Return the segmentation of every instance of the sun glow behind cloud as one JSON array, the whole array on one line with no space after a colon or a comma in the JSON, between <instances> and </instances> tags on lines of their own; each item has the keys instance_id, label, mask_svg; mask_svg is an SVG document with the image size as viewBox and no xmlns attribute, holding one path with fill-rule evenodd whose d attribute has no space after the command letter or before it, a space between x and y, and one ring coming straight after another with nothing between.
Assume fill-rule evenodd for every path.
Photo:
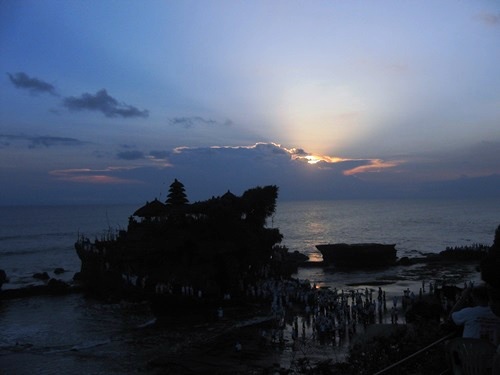
<instances>
[{"instance_id":1,"label":"sun glow behind cloud","mask_svg":"<svg viewBox=\"0 0 500 375\"><path fill-rule=\"evenodd\" d=\"M334 145L344 144L355 139L366 130L367 125L363 118L362 114L366 107L366 99L356 89L336 78L329 78L321 80L319 78L315 80L299 79L299 83L283 82L286 89L278 108L277 120L287 131L279 136L289 143L299 144L310 149L314 149L318 152L329 152Z\"/></svg>"},{"instance_id":2,"label":"sun glow behind cloud","mask_svg":"<svg viewBox=\"0 0 500 375\"><path fill-rule=\"evenodd\" d=\"M384 161L380 159L374 159L367 161L370 163L348 170L344 171L344 175L348 176L352 175L356 175L364 173L376 173L389 168L393 168L403 163L403 161Z\"/></svg>"},{"instance_id":3,"label":"sun glow behind cloud","mask_svg":"<svg viewBox=\"0 0 500 375\"><path fill-rule=\"evenodd\" d=\"M242 149L266 152L273 154L284 154L288 155L291 161L304 162L312 166L322 168L326 168L335 164L339 164L352 165L349 163L357 163L362 164L352 168L347 168L342 173L347 176L368 173L374 173L393 168L405 162L401 160L385 161L382 159L357 159L343 158L335 156L323 155L309 153L302 149L294 148L287 148L277 143L271 142L258 142L254 144L246 146L211 146L210 149L215 150L219 150L230 149L235 150ZM178 147L173 151L179 154L184 151L193 150L195 148L186 147Z\"/></svg>"},{"instance_id":4,"label":"sun glow behind cloud","mask_svg":"<svg viewBox=\"0 0 500 375\"><path fill-rule=\"evenodd\" d=\"M130 2L120 8L111 2L95 2L93 8L78 2L24 0L30 6L20 6L15 2L0 2L2 57L1 101L0 176L3 183L0 204L24 203L29 195L37 204L44 193L49 200L96 197L108 190L112 199L132 190L140 194L173 178L182 179L203 193L259 184L279 184L283 193L299 199L335 196L343 187L350 197L358 183L367 183L365 193L371 196L376 182L384 185L384 195L389 188L421 182L499 175L500 61L499 38L500 14L494 2L421 1L417 2L306 2L214 2L209 8L203 2ZM46 185L46 192L29 193Z\"/></svg>"},{"instance_id":5,"label":"sun glow behind cloud","mask_svg":"<svg viewBox=\"0 0 500 375\"><path fill-rule=\"evenodd\" d=\"M338 158L340 157L334 157L322 155L318 155L308 154L310 155L302 156L292 156L292 159L302 159L306 160L308 164L316 164L320 162L333 163L337 163L345 161L348 161L348 159Z\"/></svg>"}]
</instances>

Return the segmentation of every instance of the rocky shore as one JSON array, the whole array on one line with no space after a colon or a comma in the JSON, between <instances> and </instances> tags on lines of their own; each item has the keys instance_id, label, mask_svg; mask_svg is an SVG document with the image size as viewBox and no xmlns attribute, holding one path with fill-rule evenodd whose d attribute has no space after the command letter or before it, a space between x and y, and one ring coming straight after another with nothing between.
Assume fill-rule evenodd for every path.
<instances>
[{"instance_id":1,"label":"rocky shore","mask_svg":"<svg viewBox=\"0 0 500 375\"><path fill-rule=\"evenodd\" d=\"M79 285L73 285L57 279L50 279L47 284L41 285L32 285L25 287L13 289L6 289L0 291L0 301L5 300L38 296L47 295L60 295L74 293L80 293L84 291L83 287Z\"/></svg>"},{"instance_id":2,"label":"rocky shore","mask_svg":"<svg viewBox=\"0 0 500 375\"><path fill-rule=\"evenodd\" d=\"M67 272L62 268L59 267L54 269L51 273L55 276L51 277L48 272L38 272L33 274L32 278L35 283L18 288L9 285L10 280L4 270L0 270L0 300L6 300L46 295L61 295L73 293L79 293L84 290L83 286L75 282L68 282L55 277ZM6 289L2 288L4 284L9 288Z\"/></svg>"},{"instance_id":3,"label":"rocky shore","mask_svg":"<svg viewBox=\"0 0 500 375\"><path fill-rule=\"evenodd\" d=\"M218 319L214 311L205 314L210 316L209 320L193 316L179 317L167 320L157 320L155 324L144 328L148 333L137 342L138 348L136 355L141 359L138 363L142 372L154 374L214 374L279 374L292 372L299 373L314 373L313 369L323 368L328 373L348 374L342 367L349 354L349 350L355 345L361 345L375 338L388 337L406 326L402 309L399 324L390 324L390 309L384 312L383 319L372 324L365 325L359 321L357 325L357 333L341 341L337 337L334 341L321 342L308 327L306 334L299 340L293 338L293 317L283 327L283 339L273 338L268 334L276 328L276 317L272 313L269 300L224 308L224 318ZM82 288L74 283L66 283L55 278L33 278L41 281L45 284L18 289L8 289L0 291L0 299L4 300L43 295L58 295L83 292ZM409 279L380 280L365 280L350 284L351 287L372 288L375 293L377 287L391 286L401 290L409 286L418 295L420 281L414 281L409 283ZM427 262L429 269L439 264L450 268L449 260L441 258L439 263L432 257L432 261ZM458 274L463 265L472 266L476 261L467 261L453 264ZM305 315L304 307L295 307L289 313L300 317ZM422 279L426 279L428 275L422 275Z\"/></svg>"}]
</instances>

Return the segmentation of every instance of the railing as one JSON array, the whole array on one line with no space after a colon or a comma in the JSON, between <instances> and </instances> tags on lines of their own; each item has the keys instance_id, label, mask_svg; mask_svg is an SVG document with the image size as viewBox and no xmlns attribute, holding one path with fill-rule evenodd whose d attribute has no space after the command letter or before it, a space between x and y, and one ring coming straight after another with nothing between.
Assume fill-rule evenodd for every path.
<instances>
[{"instance_id":1,"label":"railing","mask_svg":"<svg viewBox=\"0 0 500 375\"><path fill-rule=\"evenodd\" d=\"M421 354L425 352L431 348L439 344L456 336L456 332L453 332L432 343L416 352L401 360L381 370L374 374L375 375L380 375L386 373L386 372L395 368L405 362L416 357Z\"/></svg>"}]
</instances>

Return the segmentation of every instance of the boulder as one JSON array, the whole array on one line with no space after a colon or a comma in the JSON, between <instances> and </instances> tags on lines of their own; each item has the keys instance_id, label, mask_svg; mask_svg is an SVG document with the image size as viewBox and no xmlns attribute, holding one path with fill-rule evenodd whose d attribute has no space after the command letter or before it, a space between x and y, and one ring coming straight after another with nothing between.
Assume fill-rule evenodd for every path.
<instances>
[{"instance_id":1,"label":"boulder","mask_svg":"<svg viewBox=\"0 0 500 375\"><path fill-rule=\"evenodd\" d=\"M6 272L2 269L0 269L0 290L3 284L8 282L9 281L7 277Z\"/></svg>"},{"instance_id":2,"label":"boulder","mask_svg":"<svg viewBox=\"0 0 500 375\"><path fill-rule=\"evenodd\" d=\"M35 273L33 276L33 278L41 280L49 280L50 278L47 272L42 272L44 273Z\"/></svg>"},{"instance_id":3,"label":"boulder","mask_svg":"<svg viewBox=\"0 0 500 375\"><path fill-rule=\"evenodd\" d=\"M406 256L401 258L398 261L398 265L407 266L411 265L412 263L412 262L409 257Z\"/></svg>"},{"instance_id":4,"label":"boulder","mask_svg":"<svg viewBox=\"0 0 500 375\"><path fill-rule=\"evenodd\" d=\"M48 283L47 285L51 292L62 292L66 291L69 287L69 285L65 282L61 280L57 279L51 278Z\"/></svg>"},{"instance_id":5,"label":"boulder","mask_svg":"<svg viewBox=\"0 0 500 375\"><path fill-rule=\"evenodd\" d=\"M405 315L407 323L422 322L422 321L429 322L433 322L439 324L443 310L442 305L436 301L425 301L421 300L414 303L408 310Z\"/></svg>"},{"instance_id":6,"label":"boulder","mask_svg":"<svg viewBox=\"0 0 500 375\"><path fill-rule=\"evenodd\" d=\"M65 269L60 267L54 269L54 274L58 275L64 273L65 271Z\"/></svg>"}]
</instances>

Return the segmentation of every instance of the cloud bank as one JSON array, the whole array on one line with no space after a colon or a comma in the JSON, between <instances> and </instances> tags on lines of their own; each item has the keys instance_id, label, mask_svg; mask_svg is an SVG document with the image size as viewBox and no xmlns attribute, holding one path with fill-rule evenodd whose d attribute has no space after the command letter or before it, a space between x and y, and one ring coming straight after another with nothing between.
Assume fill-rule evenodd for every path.
<instances>
[{"instance_id":1,"label":"cloud bank","mask_svg":"<svg viewBox=\"0 0 500 375\"><path fill-rule=\"evenodd\" d=\"M200 116L192 116L190 117L176 117L169 119L169 123L174 126L181 126L185 128L190 128L197 125L203 126L204 125L210 126L217 125L229 126L233 124L231 120L227 120L221 123L221 122L211 119L206 119Z\"/></svg>"},{"instance_id":2,"label":"cloud bank","mask_svg":"<svg viewBox=\"0 0 500 375\"><path fill-rule=\"evenodd\" d=\"M93 94L85 93L78 97L66 97L63 102L63 105L71 111L82 111L80 110L97 111L102 113L107 117L117 117L130 118L139 117L146 118L150 115L148 110L140 110L134 106L123 103L120 102L108 94L108 93L104 88Z\"/></svg>"},{"instance_id":3,"label":"cloud bank","mask_svg":"<svg viewBox=\"0 0 500 375\"><path fill-rule=\"evenodd\" d=\"M28 90L34 94L43 93L47 93L56 96L58 95L54 86L49 83L37 78L28 76L25 72L19 72L14 74L8 73L7 74L11 82L16 88L21 89Z\"/></svg>"},{"instance_id":4,"label":"cloud bank","mask_svg":"<svg viewBox=\"0 0 500 375\"><path fill-rule=\"evenodd\" d=\"M96 185L113 185L124 184L128 185L132 184L141 184L141 181L126 178L118 176L116 176L117 173L129 170L132 168L126 168L111 167L103 169L92 169L88 168L82 169L75 169L55 170L50 172L50 175L61 181L67 181L75 183L80 183Z\"/></svg>"},{"instance_id":5,"label":"cloud bank","mask_svg":"<svg viewBox=\"0 0 500 375\"><path fill-rule=\"evenodd\" d=\"M78 163L56 163L53 168L45 171L47 181L39 169L29 172L38 174L38 180L50 185L55 190L51 203L60 199L75 199L80 201L100 199L102 203L139 202L165 197L169 185L176 177L185 184L190 201L203 200L230 190L236 194L242 194L246 189L257 186L278 185L281 200L377 199L400 198L432 198L497 197L500 190L500 173L495 157L500 150L500 143L491 142L464 150L446 160L440 154L423 158L413 157L386 159L375 158L353 159L313 154L302 148L287 148L275 143L260 143L244 146L179 147L171 149L149 149L138 146L120 145L115 152L109 149L105 155L95 155L94 160L88 158ZM47 136L0 135L0 145L4 148L28 141L27 149L84 145L79 139ZM452 165L464 164L464 160L469 163L471 171L477 171L479 166L491 166L480 174L460 175L445 175L442 171L450 171ZM5 184L6 191L16 195L17 188ZM95 143L89 143L89 153L100 146ZM417 178L419 171L425 171L421 179ZM441 164L436 164L436 159L441 159ZM433 178L427 178L430 172Z\"/></svg>"},{"instance_id":6,"label":"cloud bank","mask_svg":"<svg viewBox=\"0 0 500 375\"><path fill-rule=\"evenodd\" d=\"M136 160L143 159L145 158L145 154L141 151L133 150L131 151L123 151L118 153L117 156L119 159L126 160Z\"/></svg>"},{"instance_id":7,"label":"cloud bank","mask_svg":"<svg viewBox=\"0 0 500 375\"><path fill-rule=\"evenodd\" d=\"M65 137L47 136L32 136L22 135L0 134L0 147L8 147L18 143L28 142L28 148L46 147L46 148L54 146L80 146L87 143L74 138Z\"/></svg>"},{"instance_id":8,"label":"cloud bank","mask_svg":"<svg viewBox=\"0 0 500 375\"><path fill-rule=\"evenodd\" d=\"M121 102L109 95L106 89L101 89L94 94L84 93L78 97L72 96L68 96L63 99L62 105L71 111L80 111L84 110L102 112L106 117L139 118L145 118L149 117L149 110L141 110L134 106ZM55 87L51 84L38 78L32 77L23 72L19 72L14 74L7 73L10 81L16 88L30 91L32 94L47 93L55 96L59 96ZM216 121L209 120L205 120L200 117L194 118L180 118L174 119L174 123L180 123L186 126L202 122L209 124ZM54 109L49 110L54 113L59 113Z\"/></svg>"},{"instance_id":9,"label":"cloud bank","mask_svg":"<svg viewBox=\"0 0 500 375\"><path fill-rule=\"evenodd\" d=\"M490 26L500 26L500 13L495 14L491 13L487 13L485 12L476 16L477 19L483 23Z\"/></svg>"}]
</instances>

